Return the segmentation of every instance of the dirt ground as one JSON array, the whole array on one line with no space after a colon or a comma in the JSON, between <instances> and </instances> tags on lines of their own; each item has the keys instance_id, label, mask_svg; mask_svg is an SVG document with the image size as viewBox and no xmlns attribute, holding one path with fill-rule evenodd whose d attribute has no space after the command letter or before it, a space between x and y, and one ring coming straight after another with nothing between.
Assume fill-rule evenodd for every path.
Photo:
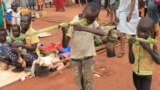
<instances>
[{"instance_id":1,"label":"dirt ground","mask_svg":"<svg viewBox=\"0 0 160 90\"><path fill-rule=\"evenodd\" d=\"M128 61L128 51L127 49L128 47L126 43L126 53L124 57L122 58L115 58L117 57L112 58L108 58L106 55L106 53L103 53L99 55L94 58L95 62L95 71L96 71L102 74L100 77L94 77L94 82L95 90L135 90L132 80L132 68ZM76 87L74 82L72 73L70 69L71 68L68 68L66 69L60 73L55 75L52 73L49 75L45 77L35 77L24 81L20 81L8 86L1 88L0 90L76 90ZM77 5L73 5L75 6L68 7L66 8L66 12L55 12L55 8L49 8L44 10L47 11L47 18L51 20L56 20L56 22L50 22L42 20L35 20L33 23L33 27L36 29L38 29L54 25L60 23L60 22L69 21L78 13L84 8ZM154 73L152 83L151 90L160 90L160 66L155 65ZM51 32L53 36L45 38L41 38L41 41L45 44L47 44L53 42L61 42L61 32L60 30L56 30ZM107 22L106 11L102 9L100 15L99 14L100 22L100 23L105 22ZM118 52L119 48L118 46L116 49L116 52Z\"/></svg>"}]
</instances>

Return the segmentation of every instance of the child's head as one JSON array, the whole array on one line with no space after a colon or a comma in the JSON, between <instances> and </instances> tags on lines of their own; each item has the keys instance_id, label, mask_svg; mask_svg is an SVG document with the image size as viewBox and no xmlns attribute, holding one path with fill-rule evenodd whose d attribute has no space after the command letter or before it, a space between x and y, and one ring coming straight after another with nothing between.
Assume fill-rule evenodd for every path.
<instances>
[{"instance_id":1,"label":"child's head","mask_svg":"<svg viewBox=\"0 0 160 90\"><path fill-rule=\"evenodd\" d=\"M5 29L0 29L0 42L3 43L7 40L6 39L7 34Z\"/></svg>"},{"instance_id":2,"label":"child's head","mask_svg":"<svg viewBox=\"0 0 160 90\"><path fill-rule=\"evenodd\" d=\"M100 11L100 9L95 3L91 2L92 3L88 3L84 9L83 12L83 17L87 19L88 23L88 24L92 24L94 22L98 15Z\"/></svg>"},{"instance_id":3,"label":"child's head","mask_svg":"<svg viewBox=\"0 0 160 90\"><path fill-rule=\"evenodd\" d=\"M140 21L139 22L137 29L137 33L138 37L146 39L150 36L155 37L154 34L154 23L152 19L148 17L142 17Z\"/></svg>"},{"instance_id":4,"label":"child's head","mask_svg":"<svg viewBox=\"0 0 160 90\"><path fill-rule=\"evenodd\" d=\"M16 12L18 8L18 4L16 2L12 2L11 7L14 12Z\"/></svg>"},{"instance_id":5,"label":"child's head","mask_svg":"<svg viewBox=\"0 0 160 90\"><path fill-rule=\"evenodd\" d=\"M12 25L11 29L14 37L19 37L20 33L20 26L16 24Z\"/></svg>"},{"instance_id":6,"label":"child's head","mask_svg":"<svg viewBox=\"0 0 160 90\"><path fill-rule=\"evenodd\" d=\"M27 33L25 32L29 29L31 22L32 18L30 14L25 15L21 16L21 26L20 24L22 31L22 33Z\"/></svg>"}]
</instances>

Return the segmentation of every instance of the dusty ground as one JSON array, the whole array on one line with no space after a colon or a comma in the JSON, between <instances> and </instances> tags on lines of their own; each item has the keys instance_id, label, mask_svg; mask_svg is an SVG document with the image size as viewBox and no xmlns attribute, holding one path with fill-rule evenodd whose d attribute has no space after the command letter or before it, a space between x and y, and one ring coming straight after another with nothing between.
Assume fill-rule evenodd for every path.
<instances>
[{"instance_id":1,"label":"dusty ground","mask_svg":"<svg viewBox=\"0 0 160 90\"><path fill-rule=\"evenodd\" d=\"M103 53L99 55L94 58L95 62L95 70L103 74L101 77L94 77L95 83L95 90L135 90L135 89L132 82L132 68L128 61L128 58L127 51L128 53L127 46L126 44L126 53L124 57L119 59L120 58L108 58L106 57L106 53ZM1 90L75 90L76 88L70 68L66 68L62 73L55 75L52 73L48 76L42 78L38 77L32 78L21 82L21 81L0 89ZM78 13L82 10L82 9L83 8L76 5L71 7L66 8L66 12L55 12L55 8L50 9L46 9L48 13L46 18L53 19L54 19L60 22L69 21ZM152 89L150 90L160 90L160 84L159 86L160 80L160 66L155 65L155 68L152 83ZM60 42L61 40L61 31L59 30L57 30L51 33L54 34L50 37L46 38L42 38L41 41L46 44L53 42ZM33 27L37 29L43 28L49 26L51 26L57 24L56 22L50 22L39 20L37 20L33 22ZM105 10L102 10L99 17L100 17L101 22L107 22L106 14ZM117 48L116 49L117 52L119 47Z\"/></svg>"}]
</instances>

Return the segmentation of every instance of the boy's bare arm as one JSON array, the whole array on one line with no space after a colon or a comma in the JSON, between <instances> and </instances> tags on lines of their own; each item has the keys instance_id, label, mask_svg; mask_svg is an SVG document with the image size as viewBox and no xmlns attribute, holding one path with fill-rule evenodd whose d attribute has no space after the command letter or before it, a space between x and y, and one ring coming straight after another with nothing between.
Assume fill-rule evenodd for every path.
<instances>
[{"instance_id":1,"label":"boy's bare arm","mask_svg":"<svg viewBox=\"0 0 160 90\"><path fill-rule=\"evenodd\" d=\"M132 47L133 47L133 43L135 42L135 37L131 37L128 41L129 41L129 62L132 64L134 64L135 60L135 58Z\"/></svg>"},{"instance_id":2,"label":"boy's bare arm","mask_svg":"<svg viewBox=\"0 0 160 90\"><path fill-rule=\"evenodd\" d=\"M78 24L74 25L72 26L74 26L74 30L80 31L84 31L92 33L100 36L104 36L105 34L101 28L99 27L95 29L88 28L87 26L82 26Z\"/></svg>"},{"instance_id":3,"label":"boy's bare arm","mask_svg":"<svg viewBox=\"0 0 160 90\"><path fill-rule=\"evenodd\" d=\"M70 40L70 37L66 35L67 31L67 29L66 28L62 28L62 45L65 49L68 45Z\"/></svg>"},{"instance_id":4,"label":"boy's bare arm","mask_svg":"<svg viewBox=\"0 0 160 90\"><path fill-rule=\"evenodd\" d=\"M147 52L148 50L148 52L152 57L154 61L158 64L160 64L160 55L157 51L157 46L155 45L154 44L153 49L151 49L149 44L147 43L141 43L141 45Z\"/></svg>"}]
</instances>

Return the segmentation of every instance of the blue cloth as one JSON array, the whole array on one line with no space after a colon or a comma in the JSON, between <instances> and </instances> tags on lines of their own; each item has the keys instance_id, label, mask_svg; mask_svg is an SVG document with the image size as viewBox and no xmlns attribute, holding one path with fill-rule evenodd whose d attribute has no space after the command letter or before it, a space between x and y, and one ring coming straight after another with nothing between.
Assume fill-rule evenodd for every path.
<instances>
[{"instance_id":1,"label":"blue cloth","mask_svg":"<svg viewBox=\"0 0 160 90\"><path fill-rule=\"evenodd\" d=\"M71 51L71 47L69 46L65 47L67 48L62 48L60 49L60 53L66 53Z\"/></svg>"},{"instance_id":2,"label":"blue cloth","mask_svg":"<svg viewBox=\"0 0 160 90\"><path fill-rule=\"evenodd\" d=\"M12 18L12 14L10 13L6 13L5 16L7 20L11 20Z\"/></svg>"}]
</instances>

